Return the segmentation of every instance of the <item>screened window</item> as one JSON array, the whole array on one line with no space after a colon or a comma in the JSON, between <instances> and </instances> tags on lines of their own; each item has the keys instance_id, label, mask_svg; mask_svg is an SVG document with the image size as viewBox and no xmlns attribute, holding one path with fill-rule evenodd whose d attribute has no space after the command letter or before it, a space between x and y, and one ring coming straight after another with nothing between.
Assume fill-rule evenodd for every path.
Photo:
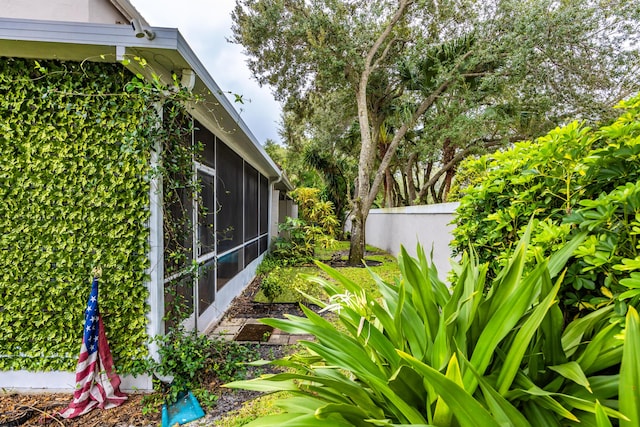
<instances>
[{"instance_id":1,"label":"screened window","mask_svg":"<svg viewBox=\"0 0 640 427\"><path fill-rule=\"evenodd\" d=\"M240 249L218 258L217 269L217 289L218 291L224 287L224 285L244 268L243 258L244 250Z\"/></svg>"},{"instance_id":2,"label":"screened window","mask_svg":"<svg viewBox=\"0 0 640 427\"><path fill-rule=\"evenodd\" d=\"M202 150L198 158L198 161L212 168L215 168L215 136L207 129L196 120L194 120L194 140L196 144L202 144Z\"/></svg>"},{"instance_id":3,"label":"screened window","mask_svg":"<svg viewBox=\"0 0 640 427\"><path fill-rule=\"evenodd\" d=\"M200 316L215 300L215 278L216 274L215 265L215 259L213 259L199 267L198 288L198 311Z\"/></svg>"},{"instance_id":4,"label":"screened window","mask_svg":"<svg viewBox=\"0 0 640 427\"><path fill-rule=\"evenodd\" d=\"M189 190L183 186L169 186L165 184L163 192L164 202L164 222L163 226L164 242L164 268L166 276L170 276L180 271L185 269L190 265L192 258L192 242L193 238L192 223L192 202ZM171 179L164 182L172 182Z\"/></svg>"},{"instance_id":5,"label":"screened window","mask_svg":"<svg viewBox=\"0 0 640 427\"><path fill-rule=\"evenodd\" d=\"M198 212L198 219L199 257L215 251L215 240L216 236L214 224L215 215L214 176L204 171L198 171L198 178L200 185L199 203Z\"/></svg>"},{"instance_id":6,"label":"screened window","mask_svg":"<svg viewBox=\"0 0 640 427\"><path fill-rule=\"evenodd\" d=\"M169 174L163 181L163 206L164 210L163 227L164 249L164 265L165 277L169 277L187 269L191 262L193 255L193 210L190 186L192 180L190 168L186 170L169 170ZM171 112L172 104L165 105L164 121L163 126L169 126L168 119L174 120L175 124L179 124L185 129L191 129L191 118L187 115L175 115ZM191 147L192 141L191 132L186 132L180 136L180 144L185 148Z\"/></svg>"},{"instance_id":7,"label":"screened window","mask_svg":"<svg viewBox=\"0 0 640 427\"><path fill-rule=\"evenodd\" d=\"M243 243L243 159L224 144L218 140L216 157L217 161L217 166L216 170L217 178L216 184L218 204L217 209L217 225L218 253L224 252L240 245Z\"/></svg>"},{"instance_id":8,"label":"screened window","mask_svg":"<svg viewBox=\"0 0 640 427\"><path fill-rule=\"evenodd\" d=\"M244 252L245 262L245 267L247 266L258 257L258 241L257 241L245 246Z\"/></svg>"},{"instance_id":9,"label":"screened window","mask_svg":"<svg viewBox=\"0 0 640 427\"><path fill-rule=\"evenodd\" d=\"M268 232L269 201L269 186L267 178L261 175L260 176L260 234L264 234Z\"/></svg>"},{"instance_id":10,"label":"screened window","mask_svg":"<svg viewBox=\"0 0 640 427\"><path fill-rule=\"evenodd\" d=\"M163 191L165 223L164 245L165 249L165 295L167 311L173 306L173 302L180 302L182 312L190 312L201 316L215 301L217 292L246 267L267 250L268 244L269 210L270 189L268 179L200 123L193 119L193 132L184 133L184 145L199 144L199 153L195 160L195 178L191 175L194 170L189 168L180 172L182 176L165 180ZM189 269L195 259L198 263L197 275ZM193 195L192 179L197 179L197 194ZM192 119L187 116L179 116L186 123ZM176 182L185 183L176 186Z\"/></svg>"},{"instance_id":11,"label":"screened window","mask_svg":"<svg viewBox=\"0 0 640 427\"><path fill-rule=\"evenodd\" d=\"M169 281L165 285L164 300L165 298L165 332L169 330L172 326L177 326L178 321L184 313L193 313L193 275L187 274Z\"/></svg>"},{"instance_id":12,"label":"screened window","mask_svg":"<svg viewBox=\"0 0 640 427\"><path fill-rule=\"evenodd\" d=\"M258 237L258 216L259 198L258 189L259 175L256 169L245 163L245 203L244 210L245 242Z\"/></svg>"},{"instance_id":13,"label":"screened window","mask_svg":"<svg viewBox=\"0 0 640 427\"><path fill-rule=\"evenodd\" d=\"M264 236L260 238L259 243L259 254L261 254L267 251L268 247L268 236Z\"/></svg>"}]
</instances>

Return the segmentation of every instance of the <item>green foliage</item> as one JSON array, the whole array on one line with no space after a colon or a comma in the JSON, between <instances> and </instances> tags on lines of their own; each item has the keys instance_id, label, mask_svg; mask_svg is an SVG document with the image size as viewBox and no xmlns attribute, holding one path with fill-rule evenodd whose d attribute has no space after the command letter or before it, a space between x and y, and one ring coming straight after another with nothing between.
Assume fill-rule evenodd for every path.
<instances>
[{"instance_id":1,"label":"green foliage","mask_svg":"<svg viewBox=\"0 0 640 427\"><path fill-rule=\"evenodd\" d=\"M275 268L283 264L281 259L277 258L269 251L263 258L256 270L256 276L262 276L267 274Z\"/></svg>"},{"instance_id":2,"label":"green foliage","mask_svg":"<svg viewBox=\"0 0 640 427\"><path fill-rule=\"evenodd\" d=\"M521 142L509 150L466 161L460 179L465 184L457 213L453 247L459 254L472 244L482 262L491 262L493 268L505 263L530 219L534 219L533 246L529 252L530 258L544 256L560 248L575 234L584 231L590 235L575 253L567 274L567 279L560 293L565 304L592 309L611 302L612 298L638 300L638 292L625 292L635 284L629 282L629 273L640 268L637 236L640 230L640 95L618 106L627 110L611 125L593 129L576 122L555 130L533 142ZM617 307L620 314L625 314L626 303L619 300Z\"/></svg>"},{"instance_id":3,"label":"green foliage","mask_svg":"<svg viewBox=\"0 0 640 427\"><path fill-rule=\"evenodd\" d=\"M305 221L297 218L286 217L284 222L278 225L279 231L283 236L274 240L271 255L287 264L300 264L310 262L313 256L314 248L314 239L323 235L320 227L308 226Z\"/></svg>"},{"instance_id":4,"label":"green foliage","mask_svg":"<svg viewBox=\"0 0 640 427\"><path fill-rule=\"evenodd\" d=\"M320 200L320 189L300 187L290 193L292 197L299 206L300 218L287 217L284 223L279 223L279 230L283 236L274 242L273 256L282 260L286 259L288 264L296 264L310 262L314 255L316 246L328 249L334 247L336 231L339 222L334 213L332 202Z\"/></svg>"},{"instance_id":5,"label":"green foliage","mask_svg":"<svg viewBox=\"0 0 640 427\"><path fill-rule=\"evenodd\" d=\"M0 64L0 159L0 265L0 370L73 370L77 362L83 324L83 312L90 290L90 276L93 267L102 267L100 284L100 307L115 363L121 372L128 372L135 362L146 356L146 270L148 266L149 168L149 134L141 123L149 110L145 98L122 90L134 79L121 65L87 62L83 64L51 61L35 62L4 58Z\"/></svg>"},{"instance_id":6,"label":"green foliage","mask_svg":"<svg viewBox=\"0 0 640 427\"><path fill-rule=\"evenodd\" d=\"M239 409L229 412L216 421L216 426L223 427L238 427L243 426L250 422L262 416L272 415L278 410L274 405L280 400L289 396L287 393L272 393L274 394L265 395L258 397L247 402Z\"/></svg>"},{"instance_id":7,"label":"green foliage","mask_svg":"<svg viewBox=\"0 0 640 427\"><path fill-rule=\"evenodd\" d=\"M318 299L322 299L328 297L323 289L309 278L318 275L330 279L325 273L314 265L289 265L281 262L268 270L263 270L259 267L265 279L276 282L282 288L274 300L270 300L261 289L253 299L257 302L278 302L282 303L303 302L308 302L308 296ZM387 281L392 282L400 275L397 263L394 257L376 248L369 246L366 248L370 252L377 252L377 254L367 256L367 260L381 263L366 269L362 267L341 267L340 271L344 276L357 283L365 289L375 295L378 289L369 271ZM343 241L336 244L336 249L331 250L316 248L316 257L327 261L336 259L336 251L348 251L349 242ZM265 260L271 259L269 255ZM271 260L266 263L271 265Z\"/></svg>"},{"instance_id":8,"label":"green foliage","mask_svg":"<svg viewBox=\"0 0 640 427\"><path fill-rule=\"evenodd\" d=\"M312 334L316 340L302 343L309 351L273 362L289 371L252 380L232 383L227 386L268 392L289 391L293 396L277 403L282 413L259 418L249 426L381 426L411 425L454 426L536 426L603 425L628 418L631 426L637 424L637 394L630 386L635 380L638 362L635 332L638 322L635 310L629 310L625 340L623 321L607 306L565 325L556 296L563 280L562 267L585 236L576 237L549 258L539 261L530 269L525 269L531 226L497 277L487 283L488 266L477 262L475 255L466 253L457 269L457 281L451 289L439 280L434 266L428 262L420 247L417 259L409 257L404 249L398 261L403 277L393 285L376 278L381 298L375 297L336 270L319 265L335 282L316 278L330 296L329 302L316 301L337 315L340 325L335 325L312 311L304 309L306 317L289 316L288 320L268 319L262 322L289 332ZM631 373L629 380L622 380L622 371Z\"/></svg>"},{"instance_id":9,"label":"green foliage","mask_svg":"<svg viewBox=\"0 0 640 427\"><path fill-rule=\"evenodd\" d=\"M279 274L280 267L276 267L275 269L271 271L268 275L262 278L260 285L260 290L270 303L272 303L283 293L283 288Z\"/></svg>"},{"instance_id":10,"label":"green foliage","mask_svg":"<svg viewBox=\"0 0 640 427\"><path fill-rule=\"evenodd\" d=\"M300 211L300 217L309 224L321 227L323 233L331 237L336 236L336 227L340 224L335 215L332 202L321 200L320 196L321 190L314 188L299 187L289 194L297 204Z\"/></svg>"},{"instance_id":11,"label":"green foliage","mask_svg":"<svg viewBox=\"0 0 640 427\"><path fill-rule=\"evenodd\" d=\"M195 184L183 171L190 170L194 156L198 155L199 145L185 144L184 135L192 130L181 102L198 99L180 87L167 88L155 74L147 81L140 75L133 76L120 64L30 61L5 59L0 67L0 90L2 110L6 112L0 120L0 157L7 160L0 165L0 176L7 185L0 188L0 247L2 251L0 264L0 322L3 326L0 336L0 370L73 370L77 361L83 313L90 287L88 277L94 266L101 268L100 307L117 370L121 373L136 372L147 356L146 314L148 310L147 302L150 180L159 175L164 176L166 205L175 202L175 188L192 190ZM176 267L181 268L188 256L173 240L185 225L164 221L169 274ZM162 141L163 147L159 165L151 169L150 157L156 141ZM159 126L158 105L163 106L163 125ZM141 67L147 66L143 58L134 57Z\"/></svg>"},{"instance_id":12,"label":"green foliage","mask_svg":"<svg viewBox=\"0 0 640 427\"><path fill-rule=\"evenodd\" d=\"M170 403L177 401L182 393L189 390L193 391L202 404L206 406L213 406L217 399L217 395L211 393L206 387L205 381L214 378L221 383L245 378L247 370L247 366L244 362L256 359L258 355L254 348L219 338L211 338L196 331L185 331L181 326L173 329L167 334L156 338L159 360L149 359L140 368L139 373L147 373L163 380L154 382L154 388L162 394L164 400ZM150 401L148 407L154 404Z\"/></svg>"},{"instance_id":13,"label":"green foliage","mask_svg":"<svg viewBox=\"0 0 640 427\"><path fill-rule=\"evenodd\" d=\"M284 303L303 302L307 301L303 293L318 297L324 296L324 293L314 284L310 283L307 279L308 274L317 274L318 270L313 266L285 266L281 267L277 267L262 279L261 289L254 297L255 302ZM274 288L276 292L270 297L264 286L266 280L269 286Z\"/></svg>"},{"instance_id":14,"label":"green foliage","mask_svg":"<svg viewBox=\"0 0 640 427\"><path fill-rule=\"evenodd\" d=\"M159 346L158 354L160 362L150 361L149 372L157 374L160 378L167 377L174 377L165 393L167 400L172 403L176 401L180 393L189 390L198 388L200 372L207 367L211 343L207 336L198 334L197 331L187 332L180 330L175 330L170 333L156 339Z\"/></svg>"}]
</instances>

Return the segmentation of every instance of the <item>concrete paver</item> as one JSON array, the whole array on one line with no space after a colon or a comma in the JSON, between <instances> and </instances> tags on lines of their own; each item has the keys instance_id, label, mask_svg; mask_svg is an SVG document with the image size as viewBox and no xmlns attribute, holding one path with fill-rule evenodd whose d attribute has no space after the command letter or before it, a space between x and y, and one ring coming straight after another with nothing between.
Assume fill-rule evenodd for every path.
<instances>
[{"instance_id":1,"label":"concrete paver","mask_svg":"<svg viewBox=\"0 0 640 427\"><path fill-rule=\"evenodd\" d=\"M225 318L217 325L213 329L208 335L217 336L229 341L234 340L238 333L245 324L261 324L258 319L248 318ZM261 344L270 345L281 345L294 344L301 340L312 340L315 338L311 335L297 334L290 334L275 328L266 342L261 342Z\"/></svg>"}]
</instances>

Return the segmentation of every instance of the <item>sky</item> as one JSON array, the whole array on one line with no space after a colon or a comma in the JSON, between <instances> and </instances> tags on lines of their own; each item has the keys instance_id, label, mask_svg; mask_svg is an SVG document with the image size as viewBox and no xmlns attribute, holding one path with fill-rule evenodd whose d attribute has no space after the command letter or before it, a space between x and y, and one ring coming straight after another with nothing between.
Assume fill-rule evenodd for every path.
<instances>
[{"instance_id":1,"label":"sky","mask_svg":"<svg viewBox=\"0 0 640 427\"><path fill-rule=\"evenodd\" d=\"M235 5L235 0L130 0L131 2L151 26L177 28L221 89L226 92L242 95L245 104L234 103L235 98L232 94L227 96L257 139L263 145L268 138L277 142L281 139L278 133L278 123L280 119L281 106L274 99L268 87L260 87L253 78L246 64L246 57L243 53L243 46L228 43L226 39L231 37L231 13Z\"/></svg>"}]
</instances>

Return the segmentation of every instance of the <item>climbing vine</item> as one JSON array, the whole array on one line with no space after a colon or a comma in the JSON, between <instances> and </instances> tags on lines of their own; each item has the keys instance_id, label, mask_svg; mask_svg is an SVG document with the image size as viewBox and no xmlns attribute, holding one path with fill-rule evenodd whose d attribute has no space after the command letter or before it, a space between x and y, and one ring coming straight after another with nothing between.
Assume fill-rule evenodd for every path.
<instances>
[{"instance_id":1,"label":"climbing vine","mask_svg":"<svg viewBox=\"0 0 640 427\"><path fill-rule=\"evenodd\" d=\"M156 174L169 174L166 166L151 169L150 156L156 138L174 135L163 139L170 161L161 163L176 170L191 161L191 147L180 142L184 132L172 132L176 126L183 127L184 123L165 120L164 126L157 126L158 117L154 104L169 102L168 118L177 117L183 91L166 91L157 80L147 83L118 64L82 62L36 61L4 58L0 63L0 191L0 370L73 370L77 361L80 332L83 326L83 310L89 294L92 268L101 267L100 306L116 367L120 373L131 372L137 362L147 357L146 313L149 228L148 230L150 179Z\"/></svg>"}]
</instances>

